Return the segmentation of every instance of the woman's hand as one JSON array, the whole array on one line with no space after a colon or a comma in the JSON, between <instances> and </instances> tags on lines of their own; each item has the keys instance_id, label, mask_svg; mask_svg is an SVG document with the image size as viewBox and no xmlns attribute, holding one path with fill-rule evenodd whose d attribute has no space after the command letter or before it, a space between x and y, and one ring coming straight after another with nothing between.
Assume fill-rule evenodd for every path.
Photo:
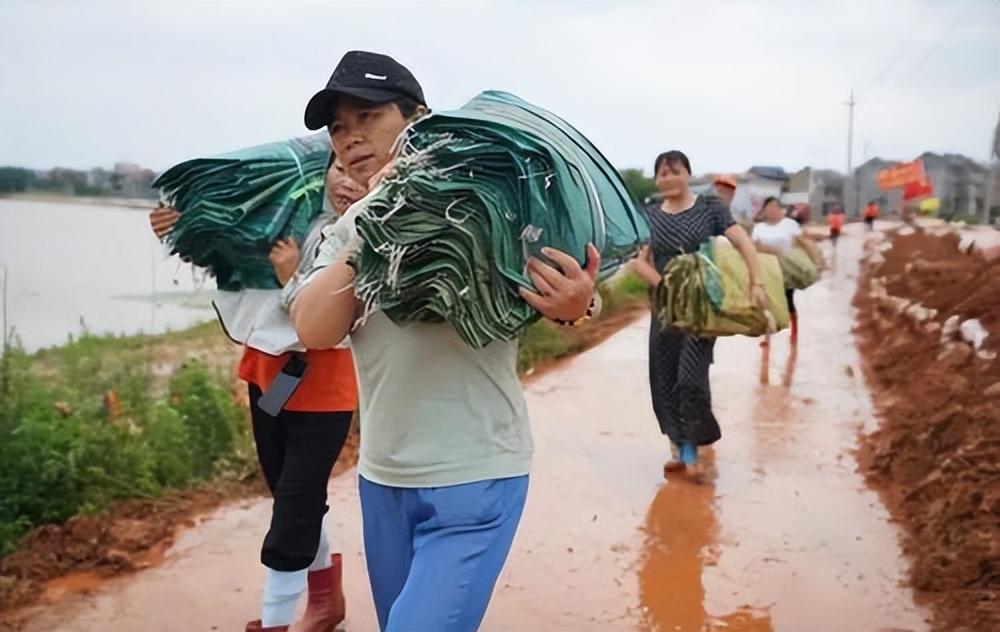
<instances>
[{"instance_id":1,"label":"woman's hand","mask_svg":"<svg viewBox=\"0 0 1000 632\"><path fill-rule=\"evenodd\" d=\"M522 288L519 293L529 304L550 320L575 321L586 315L596 289L596 279L600 264L600 253L593 244L588 244L586 268L582 268L576 260L565 252L546 247L542 252L556 264L558 269L534 258L528 261L528 273L538 291L534 292Z\"/></svg>"},{"instance_id":2,"label":"woman's hand","mask_svg":"<svg viewBox=\"0 0 1000 632\"><path fill-rule=\"evenodd\" d=\"M268 257L279 281L282 286L286 285L296 272L300 262L300 249L294 238L290 238L278 240L274 245L270 251Z\"/></svg>"},{"instance_id":3,"label":"woman's hand","mask_svg":"<svg viewBox=\"0 0 1000 632\"><path fill-rule=\"evenodd\" d=\"M651 245L646 245L642 246L636 256L630 263L640 262L644 262L649 264L653 264L653 257Z\"/></svg>"},{"instance_id":4,"label":"woman's hand","mask_svg":"<svg viewBox=\"0 0 1000 632\"><path fill-rule=\"evenodd\" d=\"M628 263L628 269L638 275L649 287L654 288L658 286L661 280L661 276L657 273L654 262L652 250L651 246L645 245L639 251L636 257Z\"/></svg>"},{"instance_id":5,"label":"woman's hand","mask_svg":"<svg viewBox=\"0 0 1000 632\"><path fill-rule=\"evenodd\" d=\"M180 212L174 208L159 206L151 211L149 215L150 224L153 231L157 238L161 239L169 233L180 218Z\"/></svg>"},{"instance_id":6,"label":"woman's hand","mask_svg":"<svg viewBox=\"0 0 1000 632\"><path fill-rule=\"evenodd\" d=\"M753 277L751 276L749 280L749 296L751 304L754 308L763 310L768 307L768 301L766 292L763 284Z\"/></svg>"}]
</instances>

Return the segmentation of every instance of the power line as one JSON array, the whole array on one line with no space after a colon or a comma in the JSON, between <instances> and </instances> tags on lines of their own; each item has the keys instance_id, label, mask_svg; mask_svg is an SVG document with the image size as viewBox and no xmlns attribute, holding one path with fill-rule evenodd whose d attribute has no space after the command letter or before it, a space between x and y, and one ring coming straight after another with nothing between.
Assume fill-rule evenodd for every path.
<instances>
[{"instance_id":1,"label":"power line","mask_svg":"<svg viewBox=\"0 0 1000 632\"><path fill-rule=\"evenodd\" d=\"M930 22L922 19L924 14L920 14L914 19L909 28L904 30L902 40L897 46L886 65L861 86L861 92L865 92L869 88L874 85L894 67L899 61L903 59L911 42L913 27L919 24L922 26Z\"/></svg>"},{"instance_id":2,"label":"power line","mask_svg":"<svg viewBox=\"0 0 1000 632\"><path fill-rule=\"evenodd\" d=\"M931 56L937 52L953 33L955 29L964 18L967 17L967 12L961 11L943 30L940 36L926 49L924 53L914 64L910 65L909 69L890 78L878 87L883 87L899 81L912 75L913 71L919 69ZM884 73L878 73L880 77ZM888 67L883 70L887 71Z\"/></svg>"}]
</instances>

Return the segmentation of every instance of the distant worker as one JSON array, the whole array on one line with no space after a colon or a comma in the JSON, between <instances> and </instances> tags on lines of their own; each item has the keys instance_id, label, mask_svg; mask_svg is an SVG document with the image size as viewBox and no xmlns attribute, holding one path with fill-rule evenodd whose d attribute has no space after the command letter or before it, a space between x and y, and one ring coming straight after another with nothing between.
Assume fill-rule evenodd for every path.
<instances>
[{"instance_id":1,"label":"distant worker","mask_svg":"<svg viewBox=\"0 0 1000 632\"><path fill-rule=\"evenodd\" d=\"M735 178L731 175L727 174L720 174L715 176L713 183L716 195L724 206L728 208L730 207L734 198L737 185Z\"/></svg>"},{"instance_id":2,"label":"distant worker","mask_svg":"<svg viewBox=\"0 0 1000 632\"><path fill-rule=\"evenodd\" d=\"M874 230L874 222L879 217L880 211L878 203L872 199L867 205L864 212L864 220L866 227L866 231L870 232Z\"/></svg>"},{"instance_id":3,"label":"distant worker","mask_svg":"<svg viewBox=\"0 0 1000 632\"><path fill-rule=\"evenodd\" d=\"M789 217L795 221L801 226L805 225L809 222L811 214L811 210L808 204L800 203L792 205L788 214Z\"/></svg>"},{"instance_id":4,"label":"distant worker","mask_svg":"<svg viewBox=\"0 0 1000 632\"><path fill-rule=\"evenodd\" d=\"M827 215L827 220L829 231L829 237L834 248L836 248L837 243L843 229L845 216L843 208L838 206L830 210L830 211Z\"/></svg>"}]
</instances>

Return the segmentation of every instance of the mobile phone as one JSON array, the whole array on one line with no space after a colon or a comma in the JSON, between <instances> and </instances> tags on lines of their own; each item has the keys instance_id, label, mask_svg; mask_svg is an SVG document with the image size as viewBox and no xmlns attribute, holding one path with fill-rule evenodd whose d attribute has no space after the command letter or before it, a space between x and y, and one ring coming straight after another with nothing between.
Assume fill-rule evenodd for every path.
<instances>
[{"instance_id":1,"label":"mobile phone","mask_svg":"<svg viewBox=\"0 0 1000 632\"><path fill-rule=\"evenodd\" d=\"M275 417L279 415L284 406L298 387L308 367L308 363L303 355L298 353L292 355L281 370L258 400L257 406L270 416Z\"/></svg>"}]
</instances>

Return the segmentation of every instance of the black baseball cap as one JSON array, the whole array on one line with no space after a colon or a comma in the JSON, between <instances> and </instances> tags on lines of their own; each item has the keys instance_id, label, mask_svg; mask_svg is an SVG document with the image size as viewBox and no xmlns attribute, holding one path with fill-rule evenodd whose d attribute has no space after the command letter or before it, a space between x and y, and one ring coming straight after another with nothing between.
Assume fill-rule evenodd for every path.
<instances>
[{"instance_id":1,"label":"black baseball cap","mask_svg":"<svg viewBox=\"0 0 1000 632\"><path fill-rule=\"evenodd\" d=\"M307 105L304 118L306 127L312 131L326 126L331 122L340 95L349 95L376 103L386 103L401 97L408 97L420 104L426 105L422 88L409 70L389 56L365 51L350 51L344 55L333 72L325 88L314 95Z\"/></svg>"}]
</instances>

